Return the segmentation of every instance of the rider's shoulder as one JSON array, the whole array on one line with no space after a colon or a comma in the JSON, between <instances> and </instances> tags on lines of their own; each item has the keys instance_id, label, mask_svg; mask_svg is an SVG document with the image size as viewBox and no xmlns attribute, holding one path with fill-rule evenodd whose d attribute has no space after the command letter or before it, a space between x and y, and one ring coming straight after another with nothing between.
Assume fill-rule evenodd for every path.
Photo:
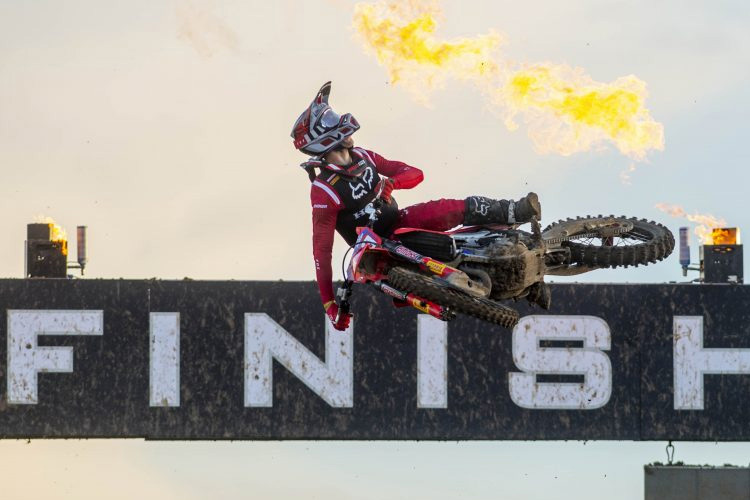
<instances>
[{"instance_id":1,"label":"rider's shoulder","mask_svg":"<svg viewBox=\"0 0 750 500\"><path fill-rule=\"evenodd\" d=\"M373 151L369 149L362 147L357 146L351 149L361 158L366 158L375 164L375 158L377 154Z\"/></svg>"},{"instance_id":2,"label":"rider's shoulder","mask_svg":"<svg viewBox=\"0 0 750 500\"><path fill-rule=\"evenodd\" d=\"M322 172L316 178L311 185L311 202L314 208L324 208L329 209L341 207L342 202L332 183L336 181L337 174Z\"/></svg>"}]
</instances>

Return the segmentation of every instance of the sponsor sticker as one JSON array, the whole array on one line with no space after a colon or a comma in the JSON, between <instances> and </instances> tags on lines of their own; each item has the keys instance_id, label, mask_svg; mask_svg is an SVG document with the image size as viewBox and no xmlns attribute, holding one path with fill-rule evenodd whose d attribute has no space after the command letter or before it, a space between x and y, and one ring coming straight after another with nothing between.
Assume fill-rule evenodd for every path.
<instances>
[{"instance_id":1,"label":"sponsor sticker","mask_svg":"<svg viewBox=\"0 0 750 500\"><path fill-rule=\"evenodd\" d=\"M440 275L442 275L446 267L446 265L434 260L430 260L426 262L426 266L434 273Z\"/></svg>"},{"instance_id":2,"label":"sponsor sticker","mask_svg":"<svg viewBox=\"0 0 750 500\"><path fill-rule=\"evenodd\" d=\"M405 294L404 294L393 288L386 285L382 285L381 287L381 291L390 296L394 298L403 300Z\"/></svg>"},{"instance_id":3,"label":"sponsor sticker","mask_svg":"<svg viewBox=\"0 0 750 500\"><path fill-rule=\"evenodd\" d=\"M401 245L395 248L394 252L408 259L417 261L421 260L421 256L415 252Z\"/></svg>"},{"instance_id":4,"label":"sponsor sticker","mask_svg":"<svg viewBox=\"0 0 750 500\"><path fill-rule=\"evenodd\" d=\"M412 298L411 301L411 306L425 313L429 313L429 308L428 304L424 302L417 298Z\"/></svg>"}]
</instances>

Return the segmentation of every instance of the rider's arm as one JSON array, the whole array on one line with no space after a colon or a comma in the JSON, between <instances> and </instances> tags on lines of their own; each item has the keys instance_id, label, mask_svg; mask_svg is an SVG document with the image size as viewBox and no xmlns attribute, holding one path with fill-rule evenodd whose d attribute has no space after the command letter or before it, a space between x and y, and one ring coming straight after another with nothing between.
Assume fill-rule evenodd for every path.
<instances>
[{"instance_id":1,"label":"rider's arm","mask_svg":"<svg viewBox=\"0 0 750 500\"><path fill-rule=\"evenodd\" d=\"M316 270L316 276L321 298L326 311L334 299L332 280L332 252L337 215L342 206L336 192L322 181L316 180L311 187L312 221L313 225L313 253Z\"/></svg>"},{"instance_id":2,"label":"rider's arm","mask_svg":"<svg viewBox=\"0 0 750 500\"><path fill-rule=\"evenodd\" d=\"M364 150L369 154L376 166L378 173L386 176L393 180L395 189L410 189L421 183L424 177L422 170L399 161L395 161L386 159L380 155L368 150Z\"/></svg>"}]
</instances>

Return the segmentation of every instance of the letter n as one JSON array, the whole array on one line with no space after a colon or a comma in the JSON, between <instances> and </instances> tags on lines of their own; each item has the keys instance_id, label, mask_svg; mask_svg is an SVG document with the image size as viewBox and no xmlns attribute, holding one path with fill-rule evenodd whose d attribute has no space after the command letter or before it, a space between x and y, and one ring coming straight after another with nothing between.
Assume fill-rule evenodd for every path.
<instances>
[{"instance_id":1,"label":"letter n","mask_svg":"<svg viewBox=\"0 0 750 500\"><path fill-rule=\"evenodd\" d=\"M318 358L265 313L245 313L245 337L244 370L245 382L244 403L245 407L273 407L273 359L277 361L304 383L316 394L333 407L353 407L353 330L351 326L344 332L335 331L326 317L326 346L325 363Z\"/></svg>"}]
</instances>

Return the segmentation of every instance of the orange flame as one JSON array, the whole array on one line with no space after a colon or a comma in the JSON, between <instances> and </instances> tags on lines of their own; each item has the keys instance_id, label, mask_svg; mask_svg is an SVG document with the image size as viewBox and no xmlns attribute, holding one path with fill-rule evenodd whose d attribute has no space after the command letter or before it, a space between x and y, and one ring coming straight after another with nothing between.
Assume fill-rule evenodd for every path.
<instances>
[{"instance_id":1,"label":"orange flame","mask_svg":"<svg viewBox=\"0 0 750 500\"><path fill-rule=\"evenodd\" d=\"M502 92L511 111L511 116L522 113L534 123L529 132L537 147L544 152L555 152L564 155L590 150L605 141L611 142L625 155L636 160L644 160L647 152L652 149L663 150L663 126L652 119L645 105L646 84L633 75L622 77L610 83L596 82L580 69L563 65L537 64L514 72Z\"/></svg>"},{"instance_id":2,"label":"orange flame","mask_svg":"<svg viewBox=\"0 0 750 500\"><path fill-rule=\"evenodd\" d=\"M696 224L694 232L702 244L713 244L713 238L712 234L714 229L724 227L728 224L725 219L716 217L709 214L688 214L680 205L671 205L663 203L659 203L654 206L660 210L676 218L683 218Z\"/></svg>"},{"instance_id":3,"label":"orange flame","mask_svg":"<svg viewBox=\"0 0 750 500\"><path fill-rule=\"evenodd\" d=\"M355 6L353 23L364 45L386 69L392 82L406 86L420 101L425 102L429 91L441 86L450 78L473 83L505 117L506 126L512 130L516 128L515 118L521 114L528 127L529 135L540 152L554 152L567 155L596 148L607 142L614 144L623 154L640 161L653 149L662 150L664 145L663 126L652 119L645 105L646 84L631 74L609 83L596 82L581 69L561 64L518 64L498 54L502 37L496 33L443 41L435 35L441 12L437 2L382 0L374 3L360 3Z\"/></svg>"},{"instance_id":4,"label":"orange flame","mask_svg":"<svg viewBox=\"0 0 750 500\"><path fill-rule=\"evenodd\" d=\"M733 245L740 244L740 233L738 228L714 228L711 235L713 245Z\"/></svg>"},{"instance_id":5,"label":"orange flame","mask_svg":"<svg viewBox=\"0 0 750 500\"><path fill-rule=\"evenodd\" d=\"M51 218L52 217L39 215L35 217L35 223L48 224L50 227L50 241L60 244L63 255L67 255L68 251L67 246L67 235L66 231Z\"/></svg>"},{"instance_id":6,"label":"orange flame","mask_svg":"<svg viewBox=\"0 0 750 500\"><path fill-rule=\"evenodd\" d=\"M51 236L51 241L57 242L60 241L67 241L67 234L65 230L59 225L55 222L53 218L46 216L39 215L35 217L35 223L48 224L52 227L50 232Z\"/></svg>"},{"instance_id":7,"label":"orange flame","mask_svg":"<svg viewBox=\"0 0 750 500\"><path fill-rule=\"evenodd\" d=\"M448 78L469 79L482 78L494 72L493 55L501 40L499 35L492 33L472 38L463 38L447 41L438 39L434 34L440 12L436 2L417 1L413 0L405 2L388 1L371 4L365 3L356 4L354 10L354 25L365 45L373 52L379 63L385 67L392 83L398 83L407 87L419 101L426 102L425 90L430 90L443 85Z\"/></svg>"}]
</instances>

